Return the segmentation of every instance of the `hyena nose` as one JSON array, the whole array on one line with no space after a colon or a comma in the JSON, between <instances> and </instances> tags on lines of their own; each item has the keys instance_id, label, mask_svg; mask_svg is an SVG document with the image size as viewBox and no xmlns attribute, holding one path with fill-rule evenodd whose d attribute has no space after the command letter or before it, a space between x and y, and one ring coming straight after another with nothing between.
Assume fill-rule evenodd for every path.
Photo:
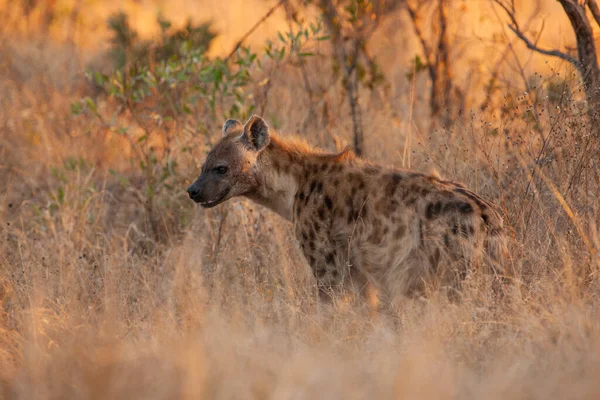
<instances>
[{"instance_id":1,"label":"hyena nose","mask_svg":"<svg viewBox=\"0 0 600 400\"><path fill-rule=\"evenodd\" d=\"M193 198L197 197L200 191L200 190L194 187L194 185L192 185L188 187L187 191L190 197L190 198L194 199Z\"/></svg>"}]
</instances>

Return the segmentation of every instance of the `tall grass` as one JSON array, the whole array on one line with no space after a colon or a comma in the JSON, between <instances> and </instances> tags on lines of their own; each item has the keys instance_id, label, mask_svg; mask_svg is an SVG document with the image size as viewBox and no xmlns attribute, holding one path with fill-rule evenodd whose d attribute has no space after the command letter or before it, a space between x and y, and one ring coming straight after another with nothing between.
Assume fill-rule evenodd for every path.
<instances>
[{"instance_id":1,"label":"tall grass","mask_svg":"<svg viewBox=\"0 0 600 400\"><path fill-rule=\"evenodd\" d=\"M484 112L467 115L452 132L427 132L426 99L395 87L361 92L367 156L378 162L417 169L460 180L503 207L510 237L512 279L502 303L487 293L483 280L468 280L461 301L452 303L434 293L426 299L402 301L396 314L371 315L362 302L340 303L324 310L317 306L315 282L297 247L289 225L269 211L244 200L234 200L210 210L197 209L186 197L185 186L199 173L198 164L220 133L205 114L188 116L181 131L193 145L191 151L176 153L182 173L159 199L159 221L164 227L160 241L148 234L148 217L139 197L144 178L128 160L129 142L101 128L88 117L73 117L70 104L93 92L81 74L91 56L81 49L38 38L1 41L0 88L0 394L6 399L95 398L269 398L277 399L458 398L597 398L600 394L600 320L598 312L598 186L593 171L586 175L577 169L578 139L586 135L575 83L568 83L574 94L556 97L556 76L540 77L539 92L523 97L506 87L494 107L500 118L493 119ZM308 59L305 67L317 99L311 103L299 68L285 64L258 74L251 93L264 115L281 134L298 134L329 150L350 142L351 123L342 85L325 72L330 63L325 43L320 56ZM126 113L118 115L111 100L100 100L98 109L135 127L137 122ZM534 120L526 118L533 102L544 111ZM386 76L404 76L405 71L395 64ZM587 178L570 187L575 173ZM205 132L193 129L203 122L210 128ZM418 80L416 91L426 83Z\"/></svg>"}]
</instances>

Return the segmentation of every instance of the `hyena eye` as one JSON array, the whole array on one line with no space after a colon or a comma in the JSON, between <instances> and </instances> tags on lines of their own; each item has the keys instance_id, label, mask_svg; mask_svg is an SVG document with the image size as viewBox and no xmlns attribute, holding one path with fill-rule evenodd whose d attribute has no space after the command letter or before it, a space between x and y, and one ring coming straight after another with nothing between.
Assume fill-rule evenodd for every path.
<instances>
[{"instance_id":1,"label":"hyena eye","mask_svg":"<svg viewBox=\"0 0 600 400\"><path fill-rule=\"evenodd\" d=\"M214 169L217 173L222 175L227 173L228 169L228 167L224 166L219 166Z\"/></svg>"}]
</instances>

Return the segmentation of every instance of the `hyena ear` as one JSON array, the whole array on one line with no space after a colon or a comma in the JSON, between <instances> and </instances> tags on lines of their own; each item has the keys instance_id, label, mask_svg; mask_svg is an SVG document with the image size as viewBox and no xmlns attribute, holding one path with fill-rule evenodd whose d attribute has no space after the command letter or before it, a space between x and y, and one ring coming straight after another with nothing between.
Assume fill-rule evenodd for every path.
<instances>
[{"instance_id":1,"label":"hyena ear","mask_svg":"<svg viewBox=\"0 0 600 400\"><path fill-rule=\"evenodd\" d=\"M235 133L240 134L242 133L244 128L243 127L242 123L240 121L231 119L227 119L224 124L222 130L222 137L225 137Z\"/></svg>"},{"instance_id":2,"label":"hyena ear","mask_svg":"<svg viewBox=\"0 0 600 400\"><path fill-rule=\"evenodd\" d=\"M254 114L246 123L244 127L244 132L242 136L242 140L252 149L256 151L261 151L269 144L270 140L269 130L268 126L262 118Z\"/></svg>"}]
</instances>

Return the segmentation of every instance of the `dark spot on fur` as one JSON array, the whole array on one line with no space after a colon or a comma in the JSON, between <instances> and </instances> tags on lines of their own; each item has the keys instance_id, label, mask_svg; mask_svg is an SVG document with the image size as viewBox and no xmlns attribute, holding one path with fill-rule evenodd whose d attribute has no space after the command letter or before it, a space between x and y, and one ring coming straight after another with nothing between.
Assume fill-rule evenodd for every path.
<instances>
[{"instance_id":1,"label":"dark spot on fur","mask_svg":"<svg viewBox=\"0 0 600 400\"><path fill-rule=\"evenodd\" d=\"M339 273L335 268L332 272L333 277L336 278L338 277Z\"/></svg>"},{"instance_id":2,"label":"dark spot on fur","mask_svg":"<svg viewBox=\"0 0 600 400\"><path fill-rule=\"evenodd\" d=\"M321 220L323 220L325 217L325 209L321 206L318 211L318 215Z\"/></svg>"},{"instance_id":3,"label":"dark spot on fur","mask_svg":"<svg viewBox=\"0 0 600 400\"><path fill-rule=\"evenodd\" d=\"M334 179L333 184L336 188L339 184L339 181L336 177L336 179Z\"/></svg>"},{"instance_id":4,"label":"dark spot on fur","mask_svg":"<svg viewBox=\"0 0 600 400\"><path fill-rule=\"evenodd\" d=\"M324 172L328 169L328 164L324 163L321 166L321 171Z\"/></svg>"},{"instance_id":5,"label":"dark spot on fur","mask_svg":"<svg viewBox=\"0 0 600 400\"><path fill-rule=\"evenodd\" d=\"M307 241L308 237L309 236L305 233L307 232L302 232L302 236L301 234L303 242Z\"/></svg>"},{"instance_id":6,"label":"dark spot on fur","mask_svg":"<svg viewBox=\"0 0 600 400\"><path fill-rule=\"evenodd\" d=\"M303 191L302 191L298 194L298 198L303 201L305 199L305 195Z\"/></svg>"},{"instance_id":7,"label":"dark spot on fur","mask_svg":"<svg viewBox=\"0 0 600 400\"><path fill-rule=\"evenodd\" d=\"M309 238L312 242L313 241L317 238L316 237L314 230L310 230L309 233Z\"/></svg>"},{"instance_id":8,"label":"dark spot on fur","mask_svg":"<svg viewBox=\"0 0 600 400\"><path fill-rule=\"evenodd\" d=\"M391 181L386 185L385 190L385 192L386 196L390 197L394 195L401 180L402 180L402 176L400 174L396 173L391 173L393 174L388 174L384 176Z\"/></svg>"},{"instance_id":9,"label":"dark spot on fur","mask_svg":"<svg viewBox=\"0 0 600 400\"><path fill-rule=\"evenodd\" d=\"M326 262L331 265L334 265L334 261L335 257L333 252L330 252L326 257Z\"/></svg>"},{"instance_id":10,"label":"dark spot on fur","mask_svg":"<svg viewBox=\"0 0 600 400\"><path fill-rule=\"evenodd\" d=\"M455 223L452 228L452 233L456 235L458 234L459 230L458 224Z\"/></svg>"},{"instance_id":11,"label":"dark spot on fur","mask_svg":"<svg viewBox=\"0 0 600 400\"><path fill-rule=\"evenodd\" d=\"M311 252L314 252L315 248L315 243L312 241L310 241L308 245L309 248Z\"/></svg>"},{"instance_id":12,"label":"dark spot on fur","mask_svg":"<svg viewBox=\"0 0 600 400\"><path fill-rule=\"evenodd\" d=\"M309 193L308 196L310 196L314 191L317 185L317 182L314 180L313 180L310 185Z\"/></svg>"},{"instance_id":13,"label":"dark spot on fur","mask_svg":"<svg viewBox=\"0 0 600 400\"><path fill-rule=\"evenodd\" d=\"M419 221L419 233L420 243L423 244L424 242L424 231L423 222L421 221Z\"/></svg>"},{"instance_id":14,"label":"dark spot on fur","mask_svg":"<svg viewBox=\"0 0 600 400\"><path fill-rule=\"evenodd\" d=\"M394 235L396 239L400 239L401 238L405 235L406 231L406 226L402 224L398 226L398 227L396 230Z\"/></svg>"},{"instance_id":15,"label":"dark spot on fur","mask_svg":"<svg viewBox=\"0 0 600 400\"><path fill-rule=\"evenodd\" d=\"M473 212L473 208L471 205L471 204L465 202L463 203L458 203L457 208L460 213L465 214L469 214Z\"/></svg>"},{"instance_id":16,"label":"dark spot on fur","mask_svg":"<svg viewBox=\"0 0 600 400\"><path fill-rule=\"evenodd\" d=\"M481 216L485 225L488 225L489 222L489 218L487 214L483 213L482 216Z\"/></svg>"},{"instance_id":17,"label":"dark spot on fur","mask_svg":"<svg viewBox=\"0 0 600 400\"><path fill-rule=\"evenodd\" d=\"M442 213L458 212L462 214L469 214L473 212L473 208L472 208L471 204L464 202L459 201L457 202L449 202L445 204L444 205L442 209Z\"/></svg>"},{"instance_id":18,"label":"dark spot on fur","mask_svg":"<svg viewBox=\"0 0 600 400\"><path fill-rule=\"evenodd\" d=\"M450 240L448 235L446 233L444 236L444 243L446 247L449 247L450 245Z\"/></svg>"},{"instance_id":19,"label":"dark spot on fur","mask_svg":"<svg viewBox=\"0 0 600 400\"><path fill-rule=\"evenodd\" d=\"M324 199L327 209L331 211L333 207L333 203L330 197L329 196L325 196L325 199Z\"/></svg>"},{"instance_id":20,"label":"dark spot on fur","mask_svg":"<svg viewBox=\"0 0 600 400\"><path fill-rule=\"evenodd\" d=\"M312 256L309 256L309 263L311 266L315 264L315 260L314 256L310 255Z\"/></svg>"},{"instance_id":21,"label":"dark spot on fur","mask_svg":"<svg viewBox=\"0 0 600 400\"><path fill-rule=\"evenodd\" d=\"M326 269L324 268L321 268L317 269L317 277L321 278L324 277L326 273Z\"/></svg>"},{"instance_id":22,"label":"dark spot on fur","mask_svg":"<svg viewBox=\"0 0 600 400\"><path fill-rule=\"evenodd\" d=\"M429 203L426 209L426 218L428 219L432 219L438 216L439 215L442 208L442 204L439 202L435 202L437 203Z\"/></svg>"},{"instance_id":23,"label":"dark spot on fur","mask_svg":"<svg viewBox=\"0 0 600 400\"><path fill-rule=\"evenodd\" d=\"M317 188L317 193L322 193L323 191L323 184L322 182L318 182L317 186L316 190Z\"/></svg>"}]
</instances>

